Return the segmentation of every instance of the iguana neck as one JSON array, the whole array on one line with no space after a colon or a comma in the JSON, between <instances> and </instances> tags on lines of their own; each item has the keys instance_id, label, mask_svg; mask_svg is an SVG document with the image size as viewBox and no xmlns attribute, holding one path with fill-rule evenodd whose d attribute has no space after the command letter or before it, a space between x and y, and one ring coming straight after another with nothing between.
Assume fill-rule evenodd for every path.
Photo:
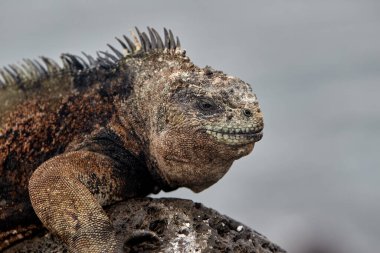
<instances>
[{"instance_id":1,"label":"iguana neck","mask_svg":"<svg viewBox=\"0 0 380 253\"><path fill-rule=\"evenodd\" d=\"M128 151L142 163L146 166L153 181L157 185L155 188L153 193L158 193L161 189L167 192L177 189L177 187L171 187L160 172L154 159L150 156L149 152L149 148L148 141L144 136L141 131L135 130L137 129L141 130L139 123L135 118L138 115L132 115L128 113L129 117L120 116L120 113L115 113L108 126L114 133L119 136L122 142L124 147L128 149Z\"/></svg>"}]
</instances>

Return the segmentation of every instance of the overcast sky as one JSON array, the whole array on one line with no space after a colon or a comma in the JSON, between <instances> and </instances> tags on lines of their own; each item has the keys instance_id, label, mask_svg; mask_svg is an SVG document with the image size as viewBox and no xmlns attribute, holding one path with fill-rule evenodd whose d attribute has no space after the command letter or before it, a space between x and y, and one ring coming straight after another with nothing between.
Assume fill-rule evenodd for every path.
<instances>
[{"instance_id":1,"label":"overcast sky","mask_svg":"<svg viewBox=\"0 0 380 253\"><path fill-rule=\"evenodd\" d=\"M380 88L380 1L354 1L346 0L314 1L298 0L226 1L215 0L171 1L86 1L82 0L50 1L29 1L1 0L0 5L0 66L43 55L58 59L60 53L68 52L78 54L82 51L94 54L95 50L104 50L106 43L114 41L113 37L127 34L135 25L143 29L148 25L161 30L164 26L172 29L180 38L191 59L200 66L208 65L241 78L251 84L259 99L265 118L264 138L255 148L253 154L236 162L228 174L218 183L200 194L193 194L187 190L180 190L170 195L199 201L252 227L291 252L302 251L301 245L314 239L341 244L344 252L372 253L378 251L378 240L380 236L380 108L379 104Z\"/></svg>"}]
</instances>

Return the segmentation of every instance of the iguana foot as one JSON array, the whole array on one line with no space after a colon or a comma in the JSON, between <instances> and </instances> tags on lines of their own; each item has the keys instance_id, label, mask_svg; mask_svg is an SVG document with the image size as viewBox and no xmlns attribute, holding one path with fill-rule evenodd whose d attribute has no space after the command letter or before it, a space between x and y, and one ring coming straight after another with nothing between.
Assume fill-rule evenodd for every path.
<instances>
[{"instance_id":1,"label":"iguana foot","mask_svg":"<svg viewBox=\"0 0 380 253\"><path fill-rule=\"evenodd\" d=\"M154 232L147 230L136 230L132 232L132 234L125 240L124 245L125 250L126 248L126 252L133 252L141 250L147 251L148 250L153 250L159 248L161 244L161 240L159 236Z\"/></svg>"}]
</instances>

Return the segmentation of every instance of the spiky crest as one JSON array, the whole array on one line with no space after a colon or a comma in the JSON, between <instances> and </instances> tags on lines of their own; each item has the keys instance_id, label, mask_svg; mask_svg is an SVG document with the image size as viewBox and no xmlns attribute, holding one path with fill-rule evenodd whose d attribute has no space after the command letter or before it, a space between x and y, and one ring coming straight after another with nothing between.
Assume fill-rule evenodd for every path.
<instances>
[{"instance_id":1,"label":"spiky crest","mask_svg":"<svg viewBox=\"0 0 380 253\"><path fill-rule=\"evenodd\" d=\"M22 63L18 65L11 64L0 69L0 90L12 86L22 90L26 89L39 81L49 78L53 78L57 75L64 73L78 74L84 71L100 68L108 69L116 66L123 59L136 56L153 51L160 51L165 52L168 50L180 50L180 42L178 36L175 41L172 31L164 28L164 43L158 32L154 28L147 27L148 35L144 32L141 33L136 26L137 37L132 31L132 38L134 42L124 34L123 37L124 41L116 36L115 38L123 48L122 52L111 45L107 44L112 52L104 51L99 51L95 58L83 52L83 57L66 53L61 55L62 65L47 57L41 56L39 60L23 59Z\"/></svg>"}]
</instances>

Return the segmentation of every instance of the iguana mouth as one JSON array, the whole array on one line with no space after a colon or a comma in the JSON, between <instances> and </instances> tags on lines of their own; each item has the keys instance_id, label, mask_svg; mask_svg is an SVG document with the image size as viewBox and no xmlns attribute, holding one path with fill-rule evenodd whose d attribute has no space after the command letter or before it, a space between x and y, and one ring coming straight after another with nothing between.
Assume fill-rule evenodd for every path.
<instances>
[{"instance_id":1,"label":"iguana mouth","mask_svg":"<svg viewBox=\"0 0 380 253\"><path fill-rule=\"evenodd\" d=\"M219 142L225 143L231 145L241 145L259 141L263 136L263 124L259 125L249 125L241 127L227 126L222 127L220 126L209 126L211 125L206 126L206 133L212 136Z\"/></svg>"}]
</instances>

